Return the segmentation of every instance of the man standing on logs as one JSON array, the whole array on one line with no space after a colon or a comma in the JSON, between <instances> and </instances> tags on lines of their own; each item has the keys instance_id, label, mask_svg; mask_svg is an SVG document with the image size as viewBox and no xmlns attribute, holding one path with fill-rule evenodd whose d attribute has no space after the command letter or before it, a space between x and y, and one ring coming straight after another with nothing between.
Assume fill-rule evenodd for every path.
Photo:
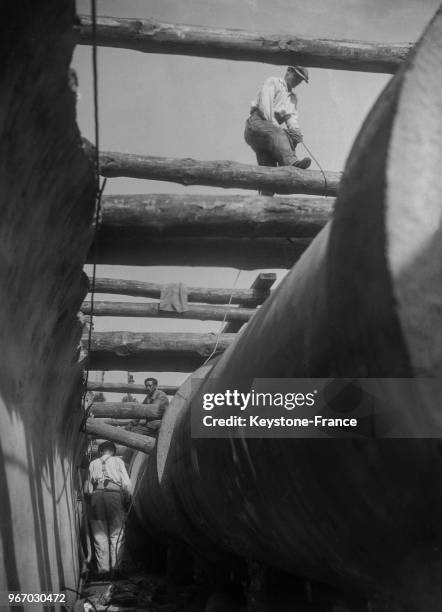
<instances>
[{"instance_id":1,"label":"man standing on logs","mask_svg":"<svg viewBox=\"0 0 442 612\"><path fill-rule=\"evenodd\" d=\"M124 542L125 504L130 500L131 492L131 482L122 459L116 456L116 447L112 442L104 441L98 448L99 457L91 462L89 466L88 492L91 496L90 511L90 521L94 544L98 575L101 578L107 578L111 573L115 575L120 571L122 549Z\"/></svg>"},{"instance_id":2,"label":"man standing on logs","mask_svg":"<svg viewBox=\"0 0 442 612\"><path fill-rule=\"evenodd\" d=\"M308 70L301 66L288 66L284 78L271 77L266 80L259 92L256 100L252 103L250 115L246 123L244 136L246 141L255 152L258 164L264 166L293 166L303 169L309 168L312 160L308 157L299 160L295 152L297 144L303 141L303 137L298 124L297 97L292 90L303 81L308 82ZM261 192L265 195L274 195L269 193Z\"/></svg>"},{"instance_id":3,"label":"man standing on logs","mask_svg":"<svg viewBox=\"0 0 442 612\"><path fill-rule=\"evenodd\" d=\"M161 419L169 403L168 397L164 391L158 389L158 380L152 377L150 377L145 379L144 383L146 390L146 396L142 403L143 404L154 404L158 405L158 419ZM127 429L135 433L138 433L146 435L154 435L147 419L139 419L135 420L132 420Z\"/></svg>"}]
</instances>

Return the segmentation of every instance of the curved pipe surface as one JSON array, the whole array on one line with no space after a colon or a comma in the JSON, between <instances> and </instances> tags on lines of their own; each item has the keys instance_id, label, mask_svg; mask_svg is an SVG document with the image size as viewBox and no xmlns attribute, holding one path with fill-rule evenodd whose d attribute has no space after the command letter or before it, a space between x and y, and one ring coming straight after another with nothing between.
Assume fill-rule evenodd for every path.
<instances>
[{"instance_id":1,"label":"curved pipe surface","mask_svg":"<svg viewBox=\"0 0 442 612\"><path fill-rule=\"evenodd\" d=\"M248 391L255 378L314 377L440 377L442 373L441 343L441 241L442 81L442 14L439 10L411 57L386 88L365 123L349 157L337 200L335 217L318 236L270 298L210 372L210 393L230 389ZM173 404L159 437L155 465L144 475L138 512L183 537L197 549L221 549L257 559L295 573L348 588L357 588L390 603L392 610L438 610L442 536L440 514L442 509L440 448L437 440L409 439L359 440L339 439L192 439L190 427L190 399L199 403L209 383L203 381L198 389L189 389L190 380ZM413 435L414 398L404 398L403 412L409 416L403 434ZM419 402L432 409L440 403L439 397L419 397ZM424 112L429 119L409 123Z\"/></svg>"}]
</instances>

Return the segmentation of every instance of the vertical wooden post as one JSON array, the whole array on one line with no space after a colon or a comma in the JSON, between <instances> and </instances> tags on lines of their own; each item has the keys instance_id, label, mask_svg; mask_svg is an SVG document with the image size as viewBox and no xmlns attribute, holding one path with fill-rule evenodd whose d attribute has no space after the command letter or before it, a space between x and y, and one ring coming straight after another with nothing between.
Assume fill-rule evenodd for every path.
<instances>
[{"instance_id":1,"label":"vertical wooden post","mask_svg":"<svg viewBox=\"0 0 442 612\"><path fill-rule=\"evenodd\" d=\"M261 272L256 278L251 286L251 290L255 291L264 296L262 301L263 303L270 293L270 289L276 280L276 273L269 273ZM239 331L243 324L243 321L231 321L223 328L223 333L235 333ZM240 307L246 307L247 302L240 303Z\"/></svg>"}]
</instances>

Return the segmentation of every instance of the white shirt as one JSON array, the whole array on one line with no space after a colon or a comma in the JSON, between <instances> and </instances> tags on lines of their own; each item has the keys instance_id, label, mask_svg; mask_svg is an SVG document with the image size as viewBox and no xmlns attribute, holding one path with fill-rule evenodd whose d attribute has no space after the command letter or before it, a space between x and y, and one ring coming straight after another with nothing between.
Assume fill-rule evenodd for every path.
<instances>
[{"instance_id":1,"label":"white shirt","mask_svg":"<svg viewBox=\"0 0 442 612\"><path fill-rule=\"evenodd\" d=\"M114 456L105 454L103 456L92 461L89 466L89 473L90 493L96 484L105 482L104 480L109 479L115 484L121 485L122 489L130 493L131 491L131 482L122 459Z\"/></svg>"},{"instance_id":2,"label":"white shirt","mask_svg":"<svg viewBox=\"0 0 442 612\"><path fill-rule=\"evenodd\" d=\"M256 101L252 102L252 109L258 108L265 118L274 124L285 129L289 132L292 130L299 131L297 104L297 95L288 89L284 78L270 77L264 83L258 94Z\"/></svg>"}]
</instances>

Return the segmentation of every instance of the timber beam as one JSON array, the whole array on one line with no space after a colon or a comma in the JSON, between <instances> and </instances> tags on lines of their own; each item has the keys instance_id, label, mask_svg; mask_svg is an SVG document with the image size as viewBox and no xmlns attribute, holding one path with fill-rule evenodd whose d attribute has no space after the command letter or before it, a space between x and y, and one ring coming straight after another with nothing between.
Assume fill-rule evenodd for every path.
<instances>
[{"instance_id":1,"label":"timber beam","mask_svg":"<svg viewBox=\"0 0 442 612\"><path fill-rule=\"evenodd\" d=\"M148 266L183 266L228 267L245 270L254 270L266 268L289 269L300 257L311 242L309 238L241 238L219 237L202 238L196 237L180 238L152 239L148 241L123 240L123 236L118 240L109 240L99 233L97 242L92 246L87 259L88 263L115 265Z\"/></svg>"},{"instance_id":2,"label":"timber beam","mask_svg":"<svg viewBox=\"0 0 442 612\"><path fill-rule=\"evenodd\" d=\"M211 288L195 287L191 286L187 287L187 295L189 302L194 302L212 304L240 304L250 308L262 304L268 296L270 292L268 286L260 284L259 287L255 287L250 289L230 288ZM134 280L105 278L99 277L95 279L95 292L99 294L111 294L128 295L136 297L156 298L160 298L162 293L165 288L165 285ZM276 274L272 273L260 273L257 278L272 278L276 281ZM90 285L93 279L89 279Z\"/></svg>"},{"instance_id":3,"label":"timber beam","mask_svg":"<svg viewBox=\"0 0 442 612\"><path fill-rule=\"evenodd\" d=\"M95 392L108 392L130 394L139 394L146 395L146 390L145 386L141 384L117 383L105 382L101 383L92 381L89 380L87 384L87 390ZM174 395L179 387L171 385L160 385L157 387L168 395Z\"/></svg>"},{"instance_id":4,"label":"timber beam","mask_svg":"<svg viewBox=\"0 0 442 612\"><path fill-rule=\"evenodd\" d=\"M157 419L161 417L162 411L158 404L142 404L135 402L97 402L92 404L90 411L94 417L124 419Z\"/></svg>"},{"instance_id":5,"label":"timber beam","mask_svg":"<svg viewBox=\"0 0 442 612\"><path fill-rule=\"evenodd\" d=\"M91 350L89 354L90 368L100 370L160 371L175 371L190 372L201 366L210 355L223 353L233 340L236 334L222 334L218 336L214 334L184 333L140 333L117 331L113 332L96 332L92 334Z\"/></svg>"},{"instance_id":6,"label":"timber beam","mask_svg":"<svg viewBox=\"0 0 442 612\"><path fill-rule=\"evenodd\" d=\"M245 237L251 238L272 237L313 238L330 219L335 198L299 196L295 197L268 197L253 195L211 195L141 194L139 195L119 195L105 196L102 201L102 217L100 225L100 234L118 242L128 240L144 241L154 238L197 236L201 237L216 236Z\"/></svg>"},{"instance_id":7,"label":"timber beam","mask_svg":"<svg viewBox=\"0 0 442 612\"><path fill-rule=\"evenodd\" d=\"M158 194L150 195L107 196L103 201L101 222L97 240L90 253L96 263L140 265L201 265L228 266L246 269L252 269L269 267L290 268L310 242L330 218L334 199L302 196L294 198L276 198L253 196L188 196Z\"/></svg>"},{"instance_id":8,"label":"timber beam","mask_svg":"<svg viewBox=\"0 0 442 612\"><path fill-rule=\"evenodd\" d=\"M95 422L108 424L111 425L116 426L125 427L131 423L133 419L122 419L102 417L94 417Z\"/></svg>"},{"instance_id":9,"label":"timber beam","mask_svg":"<svg viewBox=\"0 0 442 612\"><path fill-rule=\"evenodd\" d=\"M189 158L173 158L146 156L116 152L102 151L99 156L100 174L105 177L125 177L173 182L185 185L202 185L229 188L237 188L268 191L284 194L294 194L298 193L312 195L335 196L342 173L329 171L325 172L326 181L320 171L314 170L302 170L288 166L274 168L244 164L225 160L211 161L202 161Z\"/></svg>"},{"instance_id":10,"label":"timber beam","mask_svg":"<svg viewBox=\"0 0 442 612\"><path fill-rule=\"evenodd\" d=\"M138 434L127 431L119 427L117 427L104 423L100 419L98 423L94 418L88 418L85 427L86 433L90 434L97 438L108 440L125 446L129 448L149 454L152 452L155 446L155 439L148 436Z\"/></svg>"},{"instance_id":11,"label":"timber beam","mask_svg":"<svg viewBox=\"0 0 442 612\"><path fill-rule=\"evenodd\" d=\"M115 426L126 426L131 423L131 419L126 419L104 418L94 418L95 422L98 422ZM155 419L147 422L146 428L152 432L158 431L161 425L162 419Z\"/></svg>"},{"instance_id":12,"label":"timber beam","mask_svg":"<svg viewBox=\"0 0 442 612\"><path fill-rule=\"evenodd\" d=\"M97 18L96 37L97 45L127 49L150 53L175 54L210 58L257 62L281 65L296 64L320 68L387 73L393 73L407 56L412 46L412 43L385 43L349 40L336 40L300 37L295 35L262 33L238 29L222 29L199 26L165 23L152 20L101 17ZM80 24L76 30L78 44L93 44L91 17L80 15Z\"/></svg>"},{"instance_id":13,"label":"timber beam","mask_svg":"<svg viewBox=\"0 0 442 612\"><path fill-rule=\"evenodd\" d=\"M208 305L189 305L188 310L181 312L162 310L159 303L135 303L125 302L99 301L101 302L94 302L93 314L91 307L91 302L84 302L81 308L82 314L97 316L128 317L167 318L225 321L234 321L241 324L248 321L255 314L255 309Z\"/></svg>"},{"instance_id":14,"label":"timber beam","mask_svg":"<svg viewBox=\"0 0 442 612\"><path fill-rule=\"evenodd\" d=\"M264 274L259 274L255 279L251 285L251 289L254 290L262 291L262 290L270 292L271 287L274 283L276 279L276 276L271 274L266 275ZM240 319L226 319L227 323L224 327L223 333L237 333L240 329L245 321L241 321Z\"/></svg>"}]
</instances>

